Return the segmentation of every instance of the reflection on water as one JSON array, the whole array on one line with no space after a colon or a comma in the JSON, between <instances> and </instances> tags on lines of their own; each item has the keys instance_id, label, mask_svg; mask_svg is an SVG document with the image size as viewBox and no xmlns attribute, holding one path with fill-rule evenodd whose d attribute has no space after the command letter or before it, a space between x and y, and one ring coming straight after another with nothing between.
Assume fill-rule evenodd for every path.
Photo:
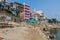
<instances>
[{"instance_id":1,"label":"reflection on water","mask_svg":"<svg viewBox=\"0 0 60 40\"><path fill-rule=\"evenodd\" d=\"M60 40L60 29L54 29L50 31L53 35L56 35L56 39L59 40Z\"/></svg>"},{"instance_id":2,"label":"reflection on water","mask_svg":"<svg viewBox=\"0 0 60 40\"><path fill-rule=\"evenodd\" d=\"M57 40L60 40L60 29L58 29L56 35Z\"/></svg>"}]
</instances>

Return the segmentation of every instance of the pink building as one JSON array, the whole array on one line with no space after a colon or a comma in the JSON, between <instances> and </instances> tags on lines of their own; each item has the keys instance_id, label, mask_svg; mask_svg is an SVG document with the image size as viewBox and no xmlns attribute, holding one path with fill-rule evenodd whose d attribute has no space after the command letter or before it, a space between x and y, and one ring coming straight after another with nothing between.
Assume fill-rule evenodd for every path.
<instances>
[{"instance_id":1,"label":"pink building","mask_svg":"<svg viewBox=\"0 0 60 40\"><path fill-rule=\"evenodd\" d=\"M29 10L30 6L24 3L23 6L24 4L24 17L25 19L29 19L31 14L30 12L30 8Z\"/></svg>"}]
</instances>

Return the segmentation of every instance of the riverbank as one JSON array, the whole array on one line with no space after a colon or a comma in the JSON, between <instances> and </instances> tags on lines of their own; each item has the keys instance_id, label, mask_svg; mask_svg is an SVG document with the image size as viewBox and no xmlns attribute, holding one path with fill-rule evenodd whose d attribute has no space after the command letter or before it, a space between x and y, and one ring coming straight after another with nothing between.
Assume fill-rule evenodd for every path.
<instances>
[{"instance_id":1,"label":"riverbank","mask_svg":"<svg viewBox=\"0 0 60 40\"><path fill-rule=\"evenodd\" d=\"M59 37L57 35L59 34L57 34L57 30L59 31L58 29L60 29L60 23L54 24L53 22L52 24L48 24L46 25L47 28L50 33L49 33L49 35L47 34L49 36L49 35L55 36L53 38L55 38L54 40L60 40ZM58 33L59 33L59 32ZM57 35L56 35L57 34Z\"/></svg>"},{"instance_id":2,"label":"riverbank","mask_svg":"<svg viewBox=\"0 0 60 40\"><path fill-rule=\"evenodd\" d=\"M0 29L0 37L5 38L2 40L48 40L49 35L45 35L49 33L51 32L49 31L45 31L44 33L43 28L45 28L45 26L39 25L41 27L36 26L34 29L34 26L25 22L21 22L20 25L16 23L12 22L8 22L8 24L12 24L11 23L14 25L18 27L11 28L6 28ZM50 28L49 25L47 25L48 29ZM16 24L17 25L15 25L15 24ZM18 25L19 25L20 26L18 26ZM52 24L52 26L53 26L53 25Z\"/></svg>"},{"instance_id":3,"label":"riverbank","mask_svg":"<svg viewBox=\"0 0 60 40\"><path fill-rule=\"evenodd\" d=\"M12 28L0 29L0 37L5 38L2 40L47 40L44 35L45 34L40 31L36 29L25 27L15 27L17 28Z\"/></svg>"}]
</instances>

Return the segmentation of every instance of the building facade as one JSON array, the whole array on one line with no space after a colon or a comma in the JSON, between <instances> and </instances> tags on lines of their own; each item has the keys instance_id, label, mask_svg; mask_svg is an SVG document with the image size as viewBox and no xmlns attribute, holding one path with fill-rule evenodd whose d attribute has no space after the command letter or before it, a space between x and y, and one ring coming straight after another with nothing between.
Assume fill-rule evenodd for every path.
<instances>
[{"instance_id":1,"label":"building facade","mask_svg":"<svg viewBox=\"0 0 60 40\"><path fill-rule=\"evenodd\" d=\"M18 2L9 3L4 0L5 1L1 1L0 4L0 16L1 14L0 18L1 20L1 17L4 17L4 19L11 19L15 22L20 22L21 19L19 18L25 18L26 19L30 18L30 11L29 7L31 7L26 4L16 3Z\"/></svg>"}]
</instances>

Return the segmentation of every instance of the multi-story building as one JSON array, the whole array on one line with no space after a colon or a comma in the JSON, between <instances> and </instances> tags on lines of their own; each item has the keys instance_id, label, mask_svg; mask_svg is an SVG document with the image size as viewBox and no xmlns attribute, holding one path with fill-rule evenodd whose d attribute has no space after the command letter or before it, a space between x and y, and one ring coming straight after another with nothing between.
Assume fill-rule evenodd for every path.
<instances>
[{"instance_id":1,"label":"multi-story building","mask_svg":"<svg viewBox=\"0 0 60 40\"><path fill-rule=\"evenodd\" d=\"M36 19L41 21L45 21L47 19L44 14L43 11L39 10L39 11L34 10L32 11L31 12L31 16L35 16Z\"/></svg>"},{"instance_id":2,"label":"multi-story building","mask_svg":"<svg viewBox=\"0 0 60 40\"><path fill-rule=\"evenodd\" d=\"M41 19L45 16L44 15L42 11L38 11L34 10L31 12L31 16L36 16L36 19Z\"/></svg>"},{"instance_id":3,"label":"multi-story building","mask_svg":"<svg viewBox=\"0 0 60 40\"><path fill-rule=\"evenodd\" d=\"M30 9L29 8L30 6L26 4L20 4L22 3L13 2L15 3L10 3L11 7L12 5L13 4L14 7L15 5L16 9L16 15L21 18L23 15L23 18L29 18L30 16ZM22 16L21 17L21 15L22 15Z\"/></svg>"},{"instance_id":4,"label":"multi-story building","mask_svg":"<svg viewBox=\"0 0 60 40\"><path fill-rule=\"evenodd\" d=\"M29 19L30 17L30 8L29 10L30 6L24 3L23 6L24 4L24 18Z\"/></svg>"},{"instance_id":5,"label":"multi-story building","mask_svg":"<svg viewBox=\"0 0 60 40\"><path fill-rule=\"evenodd\" d=\"M4 0L5 1L1 1L0 4L0 16L1 14L0 19L2 16L6 19L12 19L13 17L13 21L16 22L16 21L19 22L20 20L20 18L24 18L28 19L30 16L30 11L29 7L31 7L26 4L23 4L15 2L13 3L9 3Z\"/></svg>"}]
</instances>

